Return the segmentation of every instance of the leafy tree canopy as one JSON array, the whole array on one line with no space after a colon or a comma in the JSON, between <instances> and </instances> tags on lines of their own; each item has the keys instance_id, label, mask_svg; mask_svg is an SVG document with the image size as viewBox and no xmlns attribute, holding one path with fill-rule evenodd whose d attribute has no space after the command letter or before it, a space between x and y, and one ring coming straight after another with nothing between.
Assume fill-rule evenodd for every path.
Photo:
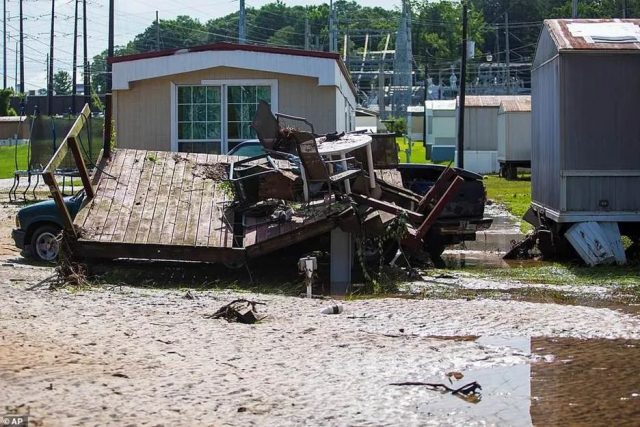
<instances>
[{"instance_id":1,"label":"leafy tree canopy","mask_svg":"<svg viewBox=\"0 0 640 427\"><path fill-rule=\"evenodd\" d=\"M532 59L543 20L549 18L570 17L572 0L467 0L469 4L469 36L476 44L476 61L480 61L489 53L498 60L505 60L505 14L508 14L511 60L526 62ZM329 4L302 6L288 6L280 0L259 7L246 9L247 43L263 43L300 48L305 47L305 28L307 24L311 36L308 42L312 49L327 50L329 38L328 26L329 16ZM415 66L422 68L426 60L430 66L448 67L459 62L461 37L461 2L454 0L410 0L412 11L412 44ZM148 27L125 46L117 47L114 54L121 55L163 49L180 48L223 41L237 42L239 13L235 12L224 17L213 19L203 23L188 16L179 16L174 19L160 20L158 27L153 20ZM334 2L338 29L338 50L343 53L344 34L349 34L348 55L361 55L366 34L375 35L367 48L381 50L386 42L386 35L391 34L390 50L394 48L395 33L399 25L400 11L366 6L364 1L338 0ZM586 18L621 17L625 4L627 17L640 17L640 0L579 0L579 16ZM93 58L91 74L93 87L99 94L105 90L106 51Z\"/></svg>"}]
</instances>

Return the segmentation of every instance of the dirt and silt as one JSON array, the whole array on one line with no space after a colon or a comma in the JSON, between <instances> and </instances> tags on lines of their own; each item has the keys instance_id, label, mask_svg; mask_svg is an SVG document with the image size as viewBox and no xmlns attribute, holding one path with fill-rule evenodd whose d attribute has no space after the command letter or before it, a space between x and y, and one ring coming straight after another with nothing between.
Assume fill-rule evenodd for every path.
<instances>
[{"instance_id":1,"label":"dirt and silt","mask_svg":"<svg viewBox=\"0 0 640 427\"><path fill-rule=\"evenodd\" d=\"M3 203L0 207L0 414L29 413L32 425L402 425L634 425L640 417L640 320L637 308L627 304L624 311L606 306L607 287L568 288L568 292L587 292L602 303L593 306L560 304L478 295L471 297L420 297L419 289L443 288L498 289L526 288L520 284L424 273L425 279L406 284L413 298L383 298L337 301L199 287L194 289L155 287L152 281L137 280L136 284L104 281L90 288L49 290L42 281L53 274L53 267L29 264L13 249L9 237L17 207ZM267 318L258 324L248 325L206 318L220 307L239 297L266 303L256 307ZM475 381L483 388L478 402L425 386L395 386L390 384L405 382L442 383L453 389ZM448 251L449 259L475 259L496 249L481 246L492 238L484 236L464 251ZM320 314L321 309L338 302L345 310L337 315ZM453 372L464 375L459 379L446 375Z\"/></svg>"}]
</instances>

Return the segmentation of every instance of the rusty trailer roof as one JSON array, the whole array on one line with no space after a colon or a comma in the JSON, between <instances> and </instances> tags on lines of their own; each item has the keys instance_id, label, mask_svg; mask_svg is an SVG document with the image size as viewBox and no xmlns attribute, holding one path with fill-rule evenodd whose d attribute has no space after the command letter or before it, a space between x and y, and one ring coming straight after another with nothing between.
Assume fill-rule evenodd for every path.
<instances>
[{"instance_id":1,"label":"rusty trailer roof","mask_svg":"<svg viewBox=\"0 0 640 427\"><path fill-rule=\"evenodd\" d=\"M501 103L500 109L500 113L513 112L531 112L531 99L530 95L525 97L518 97L520 98L524 98L526 99L506 100Z\"/></svg>"},{"instance_id":2,"label":"rusty trailer roof","mask_svg":"<svg viewBox=\"0 0 640 427\"><path fill-rule=\"evenodd\" d=\"M640 52L640 19L555 19L543 21L559 51L633 51Z\"/></svg>"},{"instance_id":3,"label":"rusty trailer roof","mask_svg":"<svg viewBox=\"0 0 640 427\"><path fill-rule=\"evenodd\" d=\"M502 96L490 95L480 95L476 96L465 96L465 107L480 107L499 108L504 101L519 101L526 102L528 99L530 102L530 96L526 95L506 95ZM459 105L459 97L457 102Z\"/></svg>"}]
</instances>

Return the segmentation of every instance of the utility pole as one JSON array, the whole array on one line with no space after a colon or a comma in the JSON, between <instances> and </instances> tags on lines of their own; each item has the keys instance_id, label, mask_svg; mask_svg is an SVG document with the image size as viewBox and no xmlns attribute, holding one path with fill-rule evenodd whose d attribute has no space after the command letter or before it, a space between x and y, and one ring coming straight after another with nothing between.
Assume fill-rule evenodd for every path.
<instances>
[{"instance_id":1,"label":"utility pole","mask_svg":"<svg viewBox=\"0 0 640 427\"><path fill-rule=\"evenodd\" d=\"M103 140L103 153L106 158L109 158L111 154L112 117L112 74L112 65L110 61L114 54L114 0L109 0L108 42L108 56L106 68L107 73L106 75L105 118Z\"/></svg>"},{"instance_id":2,"label":"utility pole","mask_svg":"<svg viewBox=\"0 0 640 427\"><path fill-rule=\"evenodd\" d=\"M463 20L462 34L461 57L460 87L459 94L459 103L458 134L457 149L458 153L457 160L457 164L458 168L464 168L464 132L465 110L466 73L468 28L467 5L466 0L463 0L462 6Z\"/></svg>"},{"instance_id":3,"label":"utility pole","mask_svg":"<svg viewBox=\"0 0 640 427\"><path fill-rule=\"evenodd\" d=\"M304 48L306 50L310 50L310 29L309 22L308 18L305 17L305 23Z\"/></svg>"},{"instance_id":4,"label":"utility pole","mask_svg":"<svg viewBox=\"0 0 640 427\"><path fill-rule=\"evenodd\" d=\"M578 18L578 0L572 0L572 18L574 19Z\"/></svg>"},{"instance_id":5,"label":"utility pole","mask_svg":"<svg viewBox=\"0 0 640 427\"><path fill-rule=\"evenodd\" d=\"M90 78L90 72L88 69L89 64L88 59L87 26L87 15L86 0L83 0L83 62L83 71L84 103L86 104L90 103L90 95L91 91Z\"/></svg>"},{"instance_id":6,"label":"utility pole","mask_svg":"<svg viewBox=\"0 0 640 427\"><path fill-rule=\"evenodd\" d=\"M76 110L76 96L77 92L76 88L77 84L77 53L78 19L78 12L79 0L75 0L74 30L73 50L72 71L72 94L71 107L71 111L75 116Z\"/></svg>"},{"instance_id":7,"label":"utility pole","mask_svg":"<svg viewBox=\"0 0 640 427\"><path fill-rule=\"evenodd\" d=\"M7 0L3 0L3 89L7 89L7 38L6 25L7 15L6 6Z\"/></svg>"},{"instance_id":8,"label":"utility pole","mask_svg":"<svg viewBox=\"0 0 640 427\"><path fill-rule=\"evenodd\" d=\"M48 87L48 93L47 104L48 108L47 112L48 116L53 114L53 74L54 52L54 34L55 12L55 0L52 0L51 19L50 42L49 64Z\"/></svg>"},{"instance_id":9,"label":"utility pole","mask_svg":"<svg viewBox=\"0 0 640 427\"><path fill-rule=\"evenodd\" d=\"M384 97L385 93L384 92L385 83L384 70L384 62L385 61L381 60L379 65L378 84L378 97L379 117L382 119L386 118L386 115Z\"/></svg>"},{"instance_id":10,"label":"utility pole","mask_svg":"<svg viewBox=\"0 0 640 427\"><path fill-rule=\"evenodd\" d=\"M156 31L156 51L159 51L160 49L160 35L159 18L159 14L157 10L156 11L156 17L155 21Z\"/></svg>"},{"instance_id":11,"label":"utility pole","mask_svg":"<svg viewBox=\"0 0 640 427\"><path fill-rule=\"evenodd\" d=\"M627 4L626 0L622 0L622 18L625 19L626 19L627 15L626 17Z\"/></svg>"},{"instance_id":12,"label":"utility pole","mask_svg":"<svg viewBox=\"0 0 640 427\"><path fill-rule=\"evenodd\" d=\"M511 90L510 67L510 48L509 25L508 12L505 12L505 44L506 66L506 80L507 94L511 94Z\"/></svg>"},{"instance_id":13,"label":"utility pole","mask_svg":"<svg viewBox=\"0 0 640 427\"><path fill-rule=\"evenodd\" d=\"M24 83L24 51L23 34L24 36L23 27L23 0L19 0L19 18L20 22L19 29L20 33L19 37L20 51L20 88L19 92L24 93L25 84Z\"/></svg>"},{"instance_id":14,"label":"utility pole","mask_svg":"<svg viewBox=\"0 0 640 427\"><path fill-rule=\"evenodd\" d=\"M426 149L427 146L427 114L426 103L428 99L428 53L429 52L425 51L424 79L424 84L423 107L423 144Z\"/></svg>"},{"instance_id":15,"label":"utility pole","mask_svg":"<svg viewBox=\"0 0 640 427\"><path fill-rule=\"evenodd\" d=\"M330 0L329 24L329 52L337 52L337 35L335 31L335 16L334 12L333 0Z\"/></svg>"},{"instance_id":16,"label":"utility pole","mask_svg":"<svg viewBox=\"0 0 640 427\"><path fill-rule=\"evenodd\" d=\"M246 21L245 4L245 0L240 0L239 3L240 7L239 11L238 44L246 44Z\"/></svg>"}]
</instances>

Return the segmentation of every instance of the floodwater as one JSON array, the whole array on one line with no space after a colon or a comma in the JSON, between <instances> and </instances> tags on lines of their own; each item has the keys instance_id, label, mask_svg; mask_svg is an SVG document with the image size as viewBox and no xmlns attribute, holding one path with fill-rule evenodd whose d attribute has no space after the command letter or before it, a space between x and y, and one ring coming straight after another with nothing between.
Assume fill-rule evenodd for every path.
<instances>
[{"instance_id":1,"label":"floodwater","mask_svg":"<svg viewBox=\"0 0 640 427\"><path fill-rule=\"evenodd\" d=\"M518 242L525 238L520 229L520 222L500 205L488 205L485 210L485 217L493 219L492 225L489 229L476 233L476 240L465 242L444 252L442 256L447 268L461 268L473 266L482 266L492 268L502 267L507 268L514 265L521 266L523 261L505 261L501 257L512 248Z\"/></svg>"},{"instance_id":2,"label":"floodwater","mask_svg":"<svg viewBox=\"0 0 640 427\"><path fill-rule=\"evenodd\" d=\"M475 381L483 387L478 403L471 403L448 393L442 394L426 403L418 404L417 410L426 415L448 420L452 425L463 421L467 424L476 420L478 424L515 425L521 426L532 425L593 425L639 425L640 416L640 340L623 340L559 338L499 337L478 337L477 342L483 346L508 347L531 356L532 363L465 371L464 377L451 387ZM425 391L429 393L440 394L435 391Z\"/></svg>"}]
</instances>

